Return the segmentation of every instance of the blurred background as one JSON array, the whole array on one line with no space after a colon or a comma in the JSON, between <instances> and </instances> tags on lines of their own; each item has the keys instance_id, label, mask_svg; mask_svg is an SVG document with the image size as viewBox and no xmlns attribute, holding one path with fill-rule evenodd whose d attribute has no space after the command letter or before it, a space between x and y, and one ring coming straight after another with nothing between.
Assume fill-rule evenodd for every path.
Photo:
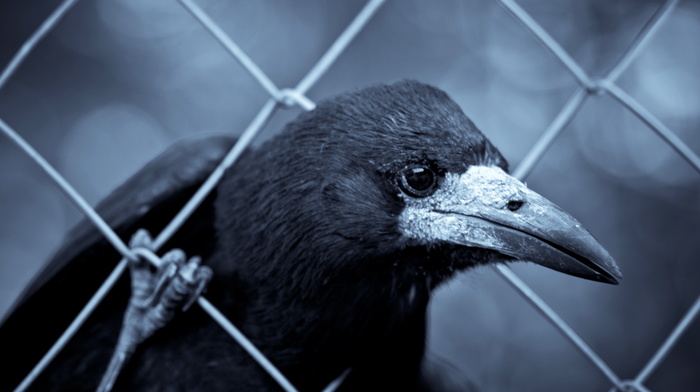
<instances>
[{"instance_id":1,"label":"blurred background","mask_svg":"<svg viewBox=\"0 0 700 392\"><path fill-rule=\"evenodd\" d=\"M79 2L29 57L0 93L0 117L32 143L93 205L176 139L196 133L240 134L269 96L176 0L98 0ZM625 279L616 287L584 281L531 265L513 265L517 273L561 315L622 378L635 377L700 293L700 176L652 131L610 97L604 95L590 98L527 180L529 186L567 210L590 230L620 263ZM433 84L447 91L508 159L514 169L578 86L573 76L496 1L402 1L388 1L308 95L314 101L373 83L409 78ZM486 268L466 273L439 291L431 307L429 349L453 363L483 391L607 391L611 386L601 373L491 269ZM362 1L247 1L199 0L199 4L280 87L294 87L366 2ZM0 136L0 315L5 313L38 268L46 261L81 215L34 164L8 140ZM695 151L700 153L700 1L683 1L619 80L619 85L651 111ZM553 36L590 75L601 75L611 68L662 2L655 0L520 0L519 4ZM700 326L697 320L645 384L653 391L700 391ZM3 67L59 1L0 1L0 63ZM268 139L301 109L280 111L257 141Z\"/></svg>"}]
</instances>

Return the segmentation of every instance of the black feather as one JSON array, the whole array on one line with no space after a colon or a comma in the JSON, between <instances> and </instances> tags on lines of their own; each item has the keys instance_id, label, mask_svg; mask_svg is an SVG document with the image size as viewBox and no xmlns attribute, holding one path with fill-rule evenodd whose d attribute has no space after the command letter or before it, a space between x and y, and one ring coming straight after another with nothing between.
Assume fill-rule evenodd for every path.
<instances>
[{"instance_id":1,"label":"black feather","mask_svg":"<svg viewBox=\"0 0 700 392\"><path fill-rule=\"evenodd\" d=\"M399 232L397 218L404 206L397 178L404 168L417 164L429 166L439 177L447 172L462 173L475 164L507 165L504 159L444 92L418 82L404 81L389 85L377 85L321 102L316 109L301 116L258 150L248 151L226 175L213 195L167 246L183 248L190 254L201 254L216 273L206 296L240 327L301 390L319 390L349 367L353 369L343 388L347 390L414 390L420 387L420 366L424 350L426 309L432 290L457 270L489 260L489 252L446 245L423 246L410 242ZM277 385L200 309L191 309L144 343L118 380L117 390L275 390ZM20 375L83 303L82 297L93 289L119 258L97 234L80 231L52 263L56 266L45 284L19 306L0 331L4 358L21 356L12 374ZM102 209L127 239L138 226L157 232L201 183L229 141L220 138L208 145L173 152L145 168L111 197ZM92 390L100 379L112 350L128 294L123 281L36 385L36 389ZM40 339L26 333L22 328L30 323L52 330ZM3 389L20 380L13 376L5 378ZM72 295L75 284L81 285L80 295Z\"/></svg>"}]
</instances>

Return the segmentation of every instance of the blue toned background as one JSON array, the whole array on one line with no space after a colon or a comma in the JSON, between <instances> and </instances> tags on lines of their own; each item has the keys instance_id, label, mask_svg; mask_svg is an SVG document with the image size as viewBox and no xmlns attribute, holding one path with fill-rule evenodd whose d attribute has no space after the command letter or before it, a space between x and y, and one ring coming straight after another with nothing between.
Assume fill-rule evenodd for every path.
<instances>
[{"instance_id":1,"label":"blue toned background","mask_svg":"<svg viewBox=\"0 0 700 392\"><path fill-rule=\"evenodd\" d=\"M0 117L26 138L93 204L173 141L193 133L240 134L269 96L176 0L175 0L87 0L80 2L30 56L0 93ZM590 98L528 178L528 185L568 211L585 225L620 263L625 278L617 288L574 278L524 263L513 267L592 347L623 378L634 378L700 293L700 176L653 132L608 96ZM545 48L495 1L403 1L388 1L308 96L314 100L373 83L412 77L446 90L516 167L577 87L577 82ZM468 272L439 291L431 307L430 350L455 363L482 391L608 391L610 384L582 355L490 268ZM197 2L281 88L295 85L364 5L364 1L260 1L236 2L204 0ZM81 215L30 160L5 138L0 138L0 315L6 312L19 293ZM656 115L695 151L700 153L700 2L683 1L619 80L619 85ZM519 2L591 75L601 75L611 68L662 2L658 1L523 0ZM651 390L696 391L700 389L700 324L694 323L646 384ZM57 0L0 1L0 62L3 66L58 4ZM259 140L269 138L300 110L278 112Z\"/></svg>"}]
</instances>

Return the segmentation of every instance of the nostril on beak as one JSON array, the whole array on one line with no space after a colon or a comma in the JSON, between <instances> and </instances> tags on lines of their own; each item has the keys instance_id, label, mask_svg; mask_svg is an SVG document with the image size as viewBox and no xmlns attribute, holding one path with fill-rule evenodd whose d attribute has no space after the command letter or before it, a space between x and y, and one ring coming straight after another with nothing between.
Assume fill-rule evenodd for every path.
<instances>
[{"instance_id":1,"label":"nostril on beak","mask_svg":"<svg viewBox=\"0 0 700 392\"><path fill-rule=\"evenodd\" d=\"M507 203L506 208L511 211L516 211L520 209L524 203L524 201L518 200L512 200Z\"/></svg>"}]
</instances>

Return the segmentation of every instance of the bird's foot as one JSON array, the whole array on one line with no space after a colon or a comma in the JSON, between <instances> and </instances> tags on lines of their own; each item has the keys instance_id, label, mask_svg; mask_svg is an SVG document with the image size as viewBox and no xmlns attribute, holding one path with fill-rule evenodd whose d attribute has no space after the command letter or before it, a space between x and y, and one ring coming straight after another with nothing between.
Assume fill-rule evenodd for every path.
<instances>
[{"instance_id":1,"label":"bird's foot","mask_svg":"<svg viewBox=\"0 0 700 392\"><path fill-rule=\"evenodd\" d=\"M185 253L179 249L174 249L163 255L160 265L154 268L142 257L129 261L132 291L130 301L125 314L117 345L109 366L97 391L103 392L110 391L121 369L139 344L166 325L179 310L185 311L194 303L205 289L213 274L209 267L201 265L201 258L196 256L187 260ZM132 237L130 243L132 249L144 249L148 252L136 252L142 255L154 250L153 241L149 233L141 228Z\"/></svg>"},{"instance_id":2,"label":"bird's foot","mask_svg":"<svg viewBox=\"0 0 700 392\"><path fill-rule=\"evenodd\" d=\"M132 295L124 320L124 327L133 329L139 343L167 324L180 309L187 310L197 299L211 279L213 273L209 267L201 265L201 258L196 256L187 260L185 253L179 249L174 249L163 255L161 265L155 269L143 258L130 262L129 266L131 275ZM142 229L135 233L130 242L131 248L144 248L153 252L153 241L149 233Z\"/></svg>"}]
</instances>

